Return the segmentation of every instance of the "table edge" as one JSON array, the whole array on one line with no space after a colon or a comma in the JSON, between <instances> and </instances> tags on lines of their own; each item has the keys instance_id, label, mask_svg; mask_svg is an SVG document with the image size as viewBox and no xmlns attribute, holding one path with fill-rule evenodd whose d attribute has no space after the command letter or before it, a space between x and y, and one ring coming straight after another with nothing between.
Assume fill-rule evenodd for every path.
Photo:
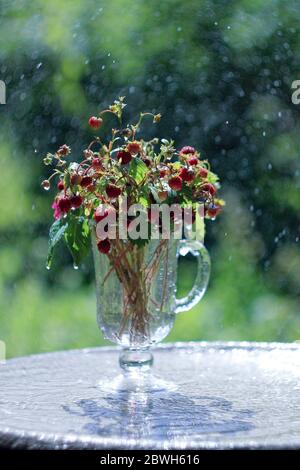
<instances>
[{"instance_id":1,"label":"table edge","mask_svg":"<svg viewBox=\"0 0 300 470\"><path fill-rule=\"evenodd\" d=\"M242 349L247 350L258 349L266 351L279 350L300 350L300 342L268 342L246 341L189 341L185 342L168 342L159 344L151 347L151 351L155 353L155 351L175 349L179 350L192 349L201 351L203 349L217 349L222 350ZM43 358L48 356L61 354L63 355L72 353L79 354L90 354L102 352L118 352L123 349L119 346L101 346L97 347L78 348L46 352L22 356L18 356L5 360L6 364L11 362L36 358Z\"/></svg>"}]
</instances>

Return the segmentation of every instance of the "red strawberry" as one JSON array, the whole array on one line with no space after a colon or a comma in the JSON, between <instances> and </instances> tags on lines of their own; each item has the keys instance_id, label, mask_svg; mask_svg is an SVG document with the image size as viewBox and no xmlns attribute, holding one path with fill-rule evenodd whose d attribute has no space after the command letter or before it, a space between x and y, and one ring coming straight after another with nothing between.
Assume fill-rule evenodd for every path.
<instances>
[{"instance_id":1,"label":"red strawberry","mask_svg":"<svg viewBox=\"0 0 300 470\"><path fill-rule=\"evenodd\" d=\"M195 179L195 175L194 175L193 171L189 170L185 167L181 169L180 172L179 176L181 177L183 181L187 182L191 182Z\"/></svg>"},{"instance_id":2,"label":"red strawberry","mask_svg":"<svg viewBox=\"0 0 300 470\"><path fill-rule=\"evenodd\" d=\"M205 191L209 192L212 196L216 193L216 189L214 185L210 183L206 183L202 185L201 189L204 191Z\"/></svg>"},{"instance_id":3,"label":"red strawberry","mask_svg":"<svg viewBox=\"0 0 300 470\"><path fill-rule=\"evenodd\" d=\"M143 159L143 162L147 165L145 166L149 167L153 164L152 163L151 159L146 157L146 158Z\"/></svg>"},{"instance_id":4,"label":"red strawberry","mask_svg":"<svg viewBox=\"0 0 300 470\"><path fill-rule=\"evenodd\" d=\"M62 191L63 189L64 191L64 184L62 180L60 180L57 185L57 188Z\"/></svg>"},{"instance_id":5,"label":"red strawberry","mask_svg":"<svg viewBox=\"0 0 300 470\"><path fill-rule=\"evenodd\" d=\"M84 176L83 178L82 176L81 182L82 183L80 183L83 188L85 188L91 185L93 181L91 177L89 176Z\"/></svg>"},{"instance_id":6,"label":"red strawberry","mask_svg":"<svg viewBox=\"0 0 300 470\"><path fill-rule=\"evenodd\" d=\"M109 198L117 198L121 193L121 189L115 185L113 184L108 184L106 187L106 193Z\"/></svg>"},{"instance_id":7,"label":"red strawberry","mask_svg":"<svg viewBox=\"0 0 300 470\"><path fill-rule=\"evenodd\" d=\"M75 209L76 209L80 207L83 201L83 198L79 195L74 195L70 197L71 207Z\"/></svg>"},{"instance_id":8,"label":"red strawberry","mask_svg":"<svg viewBox=\"0 0 300 470\"><path fill-rule=\"evenodd\" d=\"M107 254L110 250L111 245L109 240L107 239L103 239L105 240L101 240L97 243L97 247L100 253Z\"/></svg>"},{"instance_id":9,"label":"red strawberry","mask_svg":"<svg viewBox=\"0 0 300 470\"><path fill-rule=\"evenodd\" d=\"M167 199L168 197L168 191L164 190L163 190L161 191L160 191L157 193L160 200L163 201Z\"/></svg>"},{"instance_id":10,"label":"red strawberry","mask_svg":"<svg viewBox=\"0 0 300 470\"><path fill-rule=\"evenodd\" d=\"M131 142L130 141L127 145L127 151L134 155L140 152L141 150L141 146L139 142L135 141Z\"/></svg>"},{"instance_id":11,"label":"red strawberry","mask_svg":"<svg viewBox=\"0 0 300 470\"><path fill-rule=\"evenodd\" d=\"M96 185L94 184L90 184L87 188L88 191L92 193L96 191Z\"/></svg>"},{"instance_id":12,"label":"red strawberry","mask_svg":"<svg viewBox=\"0 0 300 470\"><path fill-rule=\"evenodd\" d=\"M103 122L103 120L94 116L93 116L91 117L90 117L88 122L91 128L95 129L99 129Z\"/></svg>"},{"instance_id":13,"label":"red strawberry","mask_svg":"<svg viewBox=\"0 0 300 470\"><path fill-rule=\"evenodd\" d=\"M99 158L93 158L92 163L92 165L93 169L98 170L102 169L102 164Z\"/></svg>"},{"instance_id":14,"label":"red strawberry","mask_svg":"<svg viewBox=\"0 0 300 470\"><path fill-rule=\"evenodd\" d=\"M212 205L210 205L207 210L207 215L213 218L215 218L218 214L220 212L221 208L220 206Z\"/></svg>"},{"instance_id":15,"label":"red strawberry","mask_svg":"<svg viewBox=\"0 0 300 470\"><path fill-rule=\"evenodd\" d=\"M189 165L194 166L195 166L199 163L199 159L197 157L193 156L189 158L188 161Z\"/></svg>"},{"instance_id":16,"label":"red strawberry","mask_svg":"<svg viewBox=\"0 0 300 470\"><path fill-rule=\"evenodd\" d=\"M132 160L132 156L130 152L128 151L122 150L117 153L117 158L120 162L123 165L127 164Z\"/></svg>"},{"instance_id":17,"label":"red strawberry","mask_svg":"<svg viewBox=\"0 0 300 470\"><path fill-rule=\"evenodd\" d=\"M166 169L161 169L160 172L160 177L163 178L168 174L168 170Z\"/></svg>"},{"instance_id":18,"label":"red strawberry","mask_svg":"<svg viewBox=\"0 0 300 470\"><path fill-rule=\"evenodd\" d=\"M71 202L69 198L67 197L63 197L59 199L57 204L59 208L59 209L62 213L66 213L70 211L71 207Z\"/></svg>"},{"instance_id":19,"label":"red strawberry","mask_svg":"<svg viewBox=\"0 0 300 470\"><path fill-rule=\"evenodd\" d=\"M180 191L182 188L182 178L179 176L174 176L169 179L168 183L171 189L173 189L175 191Z\"/></svg>"},{"instance_id":20,"label":"red strawberry","mask_svg":"<svg viewBox=\"0 0 300 470\"><path fill-rule=\"evenodd\" d=\"M206 178L208 174L208 170L205 168L200 168L199 172L199 176L203 178Z\"/></svg>"},{"instance_id":21,"label":"red strawberry","mask_svg":"<svg viewBox=\"0 0 300 470\"><path fill-rule=\"evenodd\" d=\"M196 151L194 147L190 146L185 146L180 150L180 154L186 155L191 154L195 154Z\"/></svg>"},{"instance_id":22,"label":"red strawberry","mask_svg":"<svg viewBox=\"0 0 300 470\"><path fill-rule=\"evenodd\" d=\"M72 174L70 179L71 185L79 185L81 182L82 178L80 174L75 173L73 174Z\"/></svg>"},{"instance_id":23,"label":"red strawberry","mask_svg":"<svg viewBox=\"0 0 300 470\"><path fill-rule=\"evenodd\" d=\"M47 192L50 188L50 181L48 180L44 180L45 181L42 181L41 185Z\"/></svg>"}]
</instances>

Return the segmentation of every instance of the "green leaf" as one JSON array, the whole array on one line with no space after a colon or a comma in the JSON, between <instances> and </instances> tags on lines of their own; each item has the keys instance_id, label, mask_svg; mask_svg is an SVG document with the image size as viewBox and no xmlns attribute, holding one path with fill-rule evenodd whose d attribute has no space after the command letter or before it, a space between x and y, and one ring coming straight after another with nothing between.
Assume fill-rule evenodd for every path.
<instances>
[{"instance_id":1,"label":"green leaf","mask_svg":"<svg viewBox=\"0 0 300 470\"><path fill-rule=\"evenodd\" d=\"M180 169L182 165L181 162L177 161L172 164L174 170L178 170Z\"/></svg>"},{"instance_id":2,"label":"green leaf","mask_svg":"<svg viewBox=\"0 0 300 470\"><path fill-rule=\"evenodd\" d=\"M65 240L70 251L73 257L74 265L78 266L87 255L89 251L90 247L90 231L87 219L81 216L74 216L69 218L68 226L64 234Z\"/></svg>"},{"instance_id":3,"label":"green leaf","mask_svg":"<svg viewBox=\"0 0 300 470\"><path fill-rule=\"evenodd\" d=\"M213 184L217 183L219 180L218 176L212 172L210 170L207 177L207 181Z\"/></svg>"},{"instance_id":4,"label":"green leaf","mask_svg":"<svg viewBox=\"0 0 300 470\"><path fill-rule=\"evenodd\" d=\"M139 196L139 200L138 202L145 207L147 207L150 205L149 192L149 186L147 185L143 185L140 191L141 191Z\"/></svg>"},{"instance_id":5,"label":"green leaf","mask_svg":"<svg viewBox=\"0 0 300 470\"><path fill-rule=\"evenodd\" d=\"M142 182L145 176L148 172L148 168L146 164L140 159L136 156L130 163L129 171L129 175L133 177L138 184Z\"/></svg>"},{"instance_id":6,"label":"green leaf","mask_svg":"<svg viewBox=\"0 0 300 470\"><path fill-rule=\"evenodd\" d=\"M64 179L64 183L66 188L70 186L70 173L66 172L65 171Z\"/></svg>"},{"instance_id":7,"label":"green leaf","mask_svg":"<svg viewBox=\"0 0 300 470\"><path fill-rule=\"evenodd\" d=\"M54 222L50 228L49 235L48 255L47 258L47 268L50 269L52 262L53 257L54 249L57 244L62 238L68 226L68 223L63 219L59 219Z\"/></svg>"},{"instance_id":8,"label":"green leaf","mask_svg":"<svg viewBox=\"0 0 300 470\"><path fill-rule=\"evenodd\" d=\"M139 198L138 203L145 207L148 207L150 203L149 204L149 199L143 195L140 195Z\"/></svg>"}]
</instances>

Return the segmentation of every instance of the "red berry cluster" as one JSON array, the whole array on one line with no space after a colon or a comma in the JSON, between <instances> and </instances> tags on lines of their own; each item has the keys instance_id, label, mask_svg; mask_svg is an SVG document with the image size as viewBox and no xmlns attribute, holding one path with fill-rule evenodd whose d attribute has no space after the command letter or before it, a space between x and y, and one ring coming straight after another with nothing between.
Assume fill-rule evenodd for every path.
<instances>
[{"instance_id":1,"label":"red berry cluster","mask_svg":"<svg viewBox=\"0 0 300 470\"><path fill-rule=\"evenodd\" d=\"M201 158L199 152L192 146L184 146L178 152L174 147L174 141L154 139L147 141L137 137L142 120L149 115L156 124L160 119L160 114L142 113L138 122L125 128L113 129L111 139L105 143L97 136L83 152L83 157L79 163L72 162L68 163L65 158L71 153L70 147L64 143L54 154L49 154L43 159L46 165L57 165L49 179L43 181L42 185L47 191L50 187L52 177L58 176L57 188L58 192L53 203L54 215L56 219L66 216L80 216L98 223L108 215L107 211L100 208L101 204L110 203L118 213L120 196L127 196L128 205L141 202L147 206L158 202L170 204L174 203L189 202L192 206L201 201L204 205L206 218L216 218L224 202L216 196L219 185L217 176L211 171L207 160ZM88 121L90 128L94 130L100 129L103 123L103 118L106 113L113 113L119 120L122 115L125 105L123 97L118 99L107 109L100 112L98 116L91 116ZM99 239L98 248L101 253L111 253L111 241Z\"/></svg>"}]
</instances>

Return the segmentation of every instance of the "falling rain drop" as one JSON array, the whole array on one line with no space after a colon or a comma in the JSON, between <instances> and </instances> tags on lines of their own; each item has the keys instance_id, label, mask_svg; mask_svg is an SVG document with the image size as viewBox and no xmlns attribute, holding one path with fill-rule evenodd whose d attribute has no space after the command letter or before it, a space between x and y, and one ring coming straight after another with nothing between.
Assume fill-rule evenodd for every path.
<instances>
[{"instance_id":1,"label":"falling rain drop","mask_svg":"<svg viewBox=\"0 0 300 470\"><path fill-rule=\"evenodd\" d=\"M79 268L79 266L74 263L73 266L74 270L78 270Z\"/></svg>"}]
</instances>

